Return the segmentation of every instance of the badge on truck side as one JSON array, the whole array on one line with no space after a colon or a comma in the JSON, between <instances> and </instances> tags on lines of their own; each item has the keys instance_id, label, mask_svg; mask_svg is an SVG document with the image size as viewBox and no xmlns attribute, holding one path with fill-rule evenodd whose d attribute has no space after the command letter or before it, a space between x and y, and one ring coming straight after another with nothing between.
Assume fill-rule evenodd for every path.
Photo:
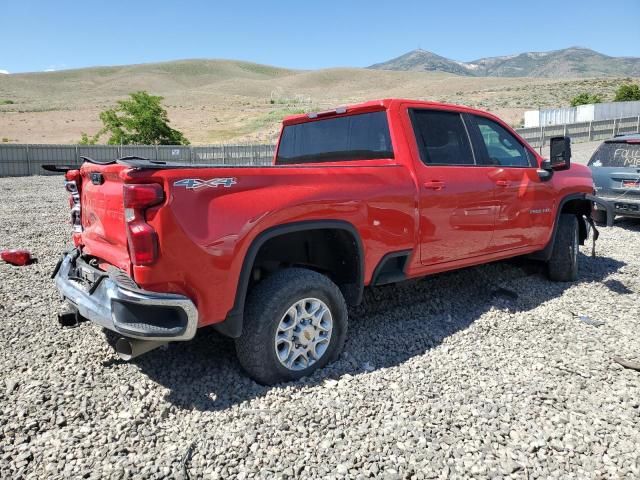
<instances>
[{"instance_id":1,"label":"badge on truck side","mask_svg":"<svg viewBox=\"0 0 640 480\"><path fill-rule=\"evenodd\" d=\"M198 179L184 179L174 182L174 187L184 187L189 190L196 190L204 187L217 188L218 186L222 186L228 188L237 183L236 178L230 177L225 178L213 178L208 180Z\"/></svg>"}]
</instances>

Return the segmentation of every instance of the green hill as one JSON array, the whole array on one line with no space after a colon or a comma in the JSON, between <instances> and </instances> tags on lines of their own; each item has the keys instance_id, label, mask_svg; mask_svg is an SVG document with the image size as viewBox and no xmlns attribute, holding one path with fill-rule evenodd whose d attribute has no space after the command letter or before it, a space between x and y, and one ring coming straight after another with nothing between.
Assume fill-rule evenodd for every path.
<instances>
[{"instance_id":1,"label":"green hill","mask_svg":"<svg viewBox=\"0 0 640 480\"><path fill-rule=\"evenodd\" d=\"M495 112L514 125L520 124L525 109L567 104L574 95L586 91L611 99L622 78L570 79L467 75L460 64L450 65L451 72L443 72L446 62L442 57L428 56L436 65L430 72L408 67L416 58L406 57L404 71L351 68L335 68L307 71L293 70L232 60L187 60L150 64L90 68L51 72L0 75L0 139L13 143L76 143L82 132L93 134L101 128L99 113L134 91L143 90L163 97L173 127L184 132L192 143L255 141L272 141L277 134L281 118L290 113L319 110L345 104L385 97L402 97L464 104ZM486 61L483 69L494 71L507 68L503 63Z\"/></svg>"}]
</instances>

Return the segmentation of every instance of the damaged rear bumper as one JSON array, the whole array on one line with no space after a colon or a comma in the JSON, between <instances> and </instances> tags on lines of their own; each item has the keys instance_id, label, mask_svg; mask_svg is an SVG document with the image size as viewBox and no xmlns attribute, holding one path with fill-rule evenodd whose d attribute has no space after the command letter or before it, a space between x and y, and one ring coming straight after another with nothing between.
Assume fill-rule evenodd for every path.
<instances>
[{"instance_id":1,"label":"damaged rear bumper","mask_svg":"<svg viewBox=\"0 0 640 480\"><path fill-rule=\"evenodd\" d=\"M54 272L55 284L62 297L76 309L81 316L103 327L130 338L143 340L176 341L190 340L195 335L198 322L198 313L195 304L187 297L176 294L153 292L139 289L132 280L112 272L105 272L90 265L81 258L78 251L74 250L62 258Z\"/></svg>"}]
</instances>

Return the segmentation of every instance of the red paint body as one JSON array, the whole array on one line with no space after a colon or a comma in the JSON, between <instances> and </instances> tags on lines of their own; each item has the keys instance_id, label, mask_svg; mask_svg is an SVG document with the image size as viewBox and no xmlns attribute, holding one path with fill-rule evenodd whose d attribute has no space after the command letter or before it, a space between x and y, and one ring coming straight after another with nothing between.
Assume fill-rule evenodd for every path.
<instances>
[{"instance_id":1,"label":"red paint body","mask_svg":"<svg viewBox=\"0 0 640 480\"><path fill-rule=\"evenodd\" d=\"M558 207L562 199L571 193L593 193L592 178L588 167L573 164L569 170L556 172L550 181L540 181L536 168L429 166L421 162L408 113L409 108L441 109L487 116L517 136L509 126L489 114L459 106L395 99L370 102L348 107L346 115L386 109L395 158L270 167L197 167L148 170L138 170L118 164L104 166L86 163L80 169L83 232L74 234L75 243L82 246L83 253L124 270L145 290L178 293L188 296L197 305L200 326L222 322L233 306L243 261L252 241L268 228L306 220L341 220L352 224L360 236L364 249L364 284L369 285L374 270L386 253L404 250L413 251L405 271L407 277L416 277L543 250L551 238ZM157 232L158 257L151 265L135 266L130 260L123 202L123 184L159 183L165 192L163 202L146 210L143 220ZM230 187L189 189L173 185L181 179L196 178L205 180L231 176L238 182ZM305 114L284 119L285 125L311 121ZM97 172L104 176L104 184L93 185L90 175ZM543 160L532 148L527 146L539 165Z\"/></svg>"}]
</instances>

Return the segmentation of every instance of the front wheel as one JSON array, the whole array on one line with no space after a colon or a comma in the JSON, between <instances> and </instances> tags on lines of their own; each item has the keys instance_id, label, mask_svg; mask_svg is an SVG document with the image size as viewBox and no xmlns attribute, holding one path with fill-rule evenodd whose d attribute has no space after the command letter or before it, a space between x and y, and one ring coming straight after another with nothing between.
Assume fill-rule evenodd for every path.
<instances>
[{"instance_id":1,"label":"front wheel","mask_svg":"<svg viewBox=\"0 0 640 480\"><path fill-rule=\"evenodd\" d=\"M307 376L336 358L343 348L347 330L347 309L345 301L338 287L325 276L314 271L297 268L288 268L275 273L257 285L247 298L242 335L236 341L236 350L241 366L257 382L268 385L297 379Z\"/></svg>"},{"instance_id":2,"label":"front wheel","mask_svg":"<svg viewBox=\"0 0 640 480\"><path fill-rule=\"evenodd\" d=\"M561 214L559 219L553 247L552 255L547 264L549 278L554 281L568 282L577 280L578 276L579 231L577 215L571 214Z\"/></svg>"}]
</instances>

